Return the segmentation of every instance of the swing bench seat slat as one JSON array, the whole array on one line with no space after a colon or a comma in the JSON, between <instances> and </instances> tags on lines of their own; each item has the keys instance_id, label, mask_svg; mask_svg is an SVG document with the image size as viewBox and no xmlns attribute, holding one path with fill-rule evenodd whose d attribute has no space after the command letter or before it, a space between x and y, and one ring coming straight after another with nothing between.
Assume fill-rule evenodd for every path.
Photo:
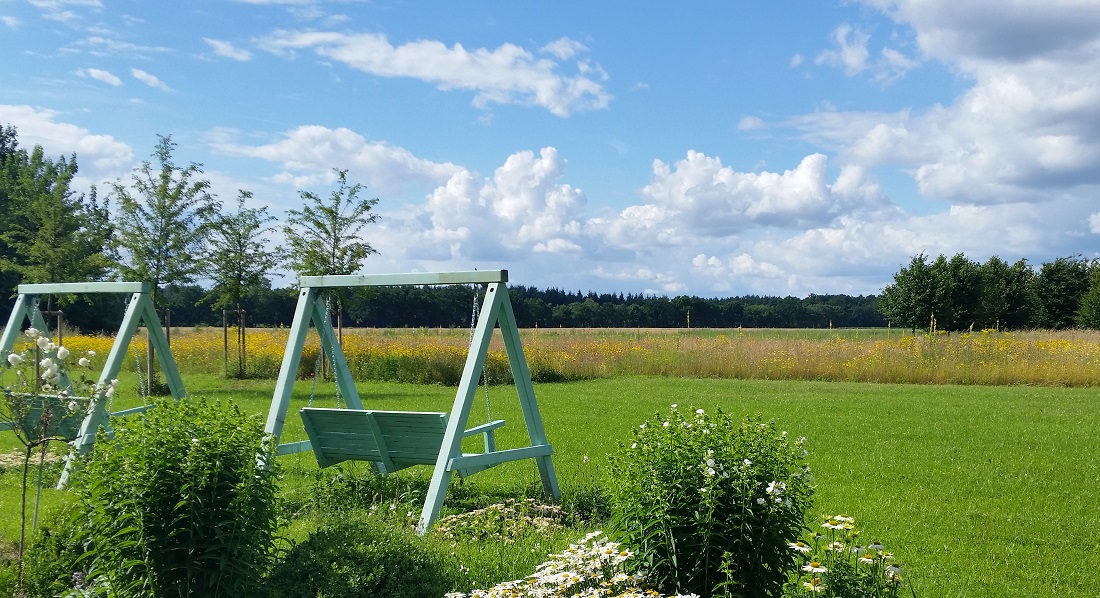
<instances>
[{"instance_id":1,"label":"swing bench seat slat","mask_svg":"<svg viewBox=\"0 0 1100 598\"><path fill-rule=\"evenodd\" d=\"M446 431L448 415L442 412L419 412L316 408L307 408L300 410L304 425L319 466L326 467L348 460L372 461L381 464L383 471L389 473L415 465L436 465ZM463 437L483 435L486 453L463 454L463 458L485 455L485 459L454 470L465 476L499 462L494 455L504 452L495 450L494 431L505 424L504 420L497 420L465 431Z\"/></svg>"}]
</instances>

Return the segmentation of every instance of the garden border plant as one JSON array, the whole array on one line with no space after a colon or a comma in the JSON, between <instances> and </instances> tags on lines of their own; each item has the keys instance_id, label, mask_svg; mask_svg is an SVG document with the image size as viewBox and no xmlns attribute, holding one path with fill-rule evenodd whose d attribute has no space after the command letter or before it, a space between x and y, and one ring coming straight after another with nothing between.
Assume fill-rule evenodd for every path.
<instances>
[{"instance_id":1,"label":"garden border plant","mask_svg":"<svg viewBox=\"0 0 1100 598\"><path fill-rule=\"evenodd\" d=\"M254 596L269 568L276 546L278 505L277 470L261 466L261 457L270 457L274 446L265 437L258 417L244 414L235 404L211 403L201 399L162 400L142 416L124 419L113 439L101 441L89 459L82 461L74 486L83 507L77 515L91 535L84 559L90 584L108 585L116 596Z\"/></svg>"},{"instance_id":2,"label":"garden border plant","mask_svg":"<svg viewBox=\"0 0 1100 598\"><path fill-rule=\"evenodd\" d=\"M701 409L683 409L674 404L666 415L659 414L635 428L632 441L612 457L614 524L627 545L635 549L653 584L665 590L706 596L779 596L790 572L801 564L789 546L805 530L805 515L813 497L813 478L805 461L804 438L794 439L771 423L752 418L739 422L718 408L712 416Z\"/></svg>"}]
</instances>

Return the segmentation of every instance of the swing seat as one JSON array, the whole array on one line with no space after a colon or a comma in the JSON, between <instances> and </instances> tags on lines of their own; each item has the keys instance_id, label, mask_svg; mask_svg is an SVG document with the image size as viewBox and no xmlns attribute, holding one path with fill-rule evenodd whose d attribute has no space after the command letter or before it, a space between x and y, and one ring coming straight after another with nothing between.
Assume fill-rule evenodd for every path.
<instances>
[{"instance_id":1,"label":"swing seat","mask_svg":"<svg viewBox=\"0 0 1100 598\"><path fill-rule=\"evenodd\" d=\"M436 465L447 428L448 414L443 412L418 412L317 408L307 408L300 410L304 425L319 466L323 468L348 460L372 461L379 464L381 473L390 473L415 465ZM551 454L550 445L496 451L494 431L506 423L502 420L497 420L466 430L462 437L483 435L484 453L465 453L448 461L447 469L465 477L506 461Z\"/></svg>"}]
</instances>

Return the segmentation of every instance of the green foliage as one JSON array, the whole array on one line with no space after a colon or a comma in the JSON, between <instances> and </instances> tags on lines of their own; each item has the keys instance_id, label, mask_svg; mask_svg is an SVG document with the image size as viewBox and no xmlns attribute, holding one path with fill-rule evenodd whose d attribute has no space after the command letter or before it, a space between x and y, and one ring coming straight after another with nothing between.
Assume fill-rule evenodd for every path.
<instances>
[{"instance_id":1,"label":"green foliage","mask_svg":"<svg viewBox=\"0 0 1100 598\"><path fill-rule=\"evenodd\" d=\"M175 146L170 136L159 136L153 155L156 166L147 160L132 175L130 188L120 181L113 184L113 194L118 200L116 245L126 255L120 271L125 280L149 281L153 287L153 300L159 304L158 290L165 284L183 284L191 282L202 272L202 262L192 257L200 254L204 246L205 224L217 210L218 204L209 192L210 182L202 177L201 166L193 163L184 168L173 164L172 156Z\"/></svg>"},{"instance_id":2,"label":"green foliage","mask_svg":"<svg viewBox=\"0 0 1100 598\"><path fill-rule=\"evenodd\" d=\"M15 276L10 282L35 283L102 279L115 261L106 245L112 229L106 205L99 206L94 187L89 198L71 191L72 181L78 170L76 155L51 160L40 145L29 151L18 148L15 128L0 128L0 243L0 269ZM67 304L71 298L63 296L60 303Z\"/></svg>"},{"instance_id":3,"label":"green foliage","mask_svg":"<svg viewBox=\"0 0 1100 598\"><path fill-rule=\"evenodd\" d=\"M912 258L910 265L894 275L894 283L885 287L879 307L893 325L913 329L930 329L930 323L935 317L935 327L947 331L962 331L976 329L1019 329L1033 325L1043 305L1036 300L1048 285L1039 281L1031 267L1022 259L1011 265L994 255L984 264L975 263L959 253L949 259L940 254L931 264L923 253ZM1080 296L1072 295L1064 300L1075 305ZM1052 264L1044 264L1043 269L1051 268ZM1059 265L1051 271L1062 271Z\"/></svg>"},{"instance_id":4,"label":"green foliage","mask_svg":"<svg viewBox=\"0 0 1100 598\"><path fill-rule=\"evenodd\" d=\"M360 231L364 226L377 220L378 214L369 214L379 199L360 198L359 193L365 188L360 184L348 185L347 170L334 170L337 176L338 188L331 193L327 201L312 192L301 191L300 195L305 205L302 210L290 210L283 231L288 241L287 260L289 266L300 275L343 275L352 274L360 270L362 263L368 256L377 252L370 244L361 240Z\"/></svg>"},{"instance_id":5,"label":"green foliage","mask_svg":"<svg viewBox=\"0 0 1100 598\"><path fill-rule=\"evenodd\" d=\"M449 590L456 576L455 568L447 559L432 549L430 543L414 534L411 528L398 528L372 517L350 517L345 515L328 519L304 541L291 548L286 555L273 569L266 584L267 597L276 598L334 598L370 596L393 598L419 598L442 595Z\"/></svg>"},{"instance_id":6,"label":"green foliage","mask_svg":"<svg viewBox=\"0 0 1100 598\"><path fill-rule=\"evenodd\" d=\"M913 330L925 327L936 308L934 301L934 274L926 256L922 252L911 259L909 266L902 269L894 275L894 283L884 288L880 305L881 311L893 325Z\"/></svg>"},{"instance_id":7,"label":"green foliage","mask_svg":"<svg viewBox=\"0 0 1100 598\"><path fill-rule=\"evenodd\" d=\"M1100 263L1094 262L1089 265L1089 282L1088 289L1082 297L1076 319L1077 325L1084 328L1100 329Z\"/></svg>"},{"instance_id":8,"label":"green foliage","mask_svg":"<svg viewBox=\"0 0 1100 598\"><path fill-rule=\"evenodd\" d=\"M693 592L705 597L727 592L739 596L777 596L796 560L788 546L804 528L804 515L813 497L812 476L803 461L802 439L796 441L770 424L750 418L741 423L719 409L713 416L701 410L683 410L674 405L669 413L641 424L634 432L631 444L622 447L613 460L613 519L628 545L637 550L652 583L668 591Z\"/></svg>"},{"instance_id":9,"label":"green foliage","mask_svg":"<svg viewBox=\"0 0 1100 598\"><path fill-rule=\"evenodd\" d=\"M516 500L509 499L502 503L496 503L483 508L446 517L438 521L432 529L432 533L452 542L465 541L491 542L502 544L513 544L522 537L532 535L547 536L563 528L566 518L559 506L542 504L533 499Z\"/></svg>"},{"instance_id":10,"label":"green foliage","mask_svg":"<svg viewBox=\"0 0 1100 598\"><path fill-rule=\"evenodd\" d=\"M59 510L48 514L44 524L40 525L25 556L25 575L24 590L28 598L37 597L46 598L63 595L70 590L82 585L85 563L81 561L89 531L83 525L86 519L78 516L74 517L69 513Z\"/></svg>"},{"instance_id":11,"label":"green foliage","mask_svg":"<svg viewBox=\"0 0 1100 598\"><path fill-rule=\"evenodd\" d=\"M246 207L245 202L253 197L251 192L241 190L238 197L236 213L220 213L212 215L206 227L209 233L203 257L214 287L206 297L214 299L212 307L216 309L240 309L242 299L253 290L270 286L267 276L278 263L277 248L273 249L265 234L271 230L265 225L275 218L266 214L266 207L251 209Z\"/></svg>"},{"instance_id":12,"label":"green foliage","mask_svg":"<svg viewBox=\"0 0 1100 598\"><path fill-rule=\"evenodd\" d=\"M550 556L549 560L537 566L535 572L521 579L500 583L486 590L476 590L469 594L454 592L446 594L444 598L570 598L604 596L615 598L664 597L649 587L645 573L630 573L636 568L635 553L618 543L607 540L599 530L589 534L579 542L570 545L565 551ZM675 598L699 598L693 594L685 595L677 594Z\"/></svg>"},{"instance_id":13,"label":"green foliage","mask_svg":"<svg viewBox=\"0 0 1100 598\"><path fill-rule=\"evenodd\" d=\"M17 596L18 574L18 562L12 561L0 560L0 595L7 596Z\"/></svg>"},{"instance_id":14,"label":"green foliage","mask_svg":"<svg viewBox=\"0 0 1100 598\"><path fill-rule=\"evenodd\" d=\"M979 270L982 291L981 300L981 328L1012 329L1026 328L1031 322L1033 307L1032 284L1035 274L1024 258L1011 265L996 256L992 256Z\"/></svg>"},{"instance_id":15,"label":"green foliage","mask_svg":"<svg viewBox=\"0 0 1100 598\"><path fill-rule=\"evenodd\" d=\"M106 579L118 596L237 596L254 594L269 566L275 543L277 506L275 472L258 465L258 457L271 454L257 418L243 414L237 406L185 399L177 403L162 400L142 417L125 420L111 440L101 440L77 477L77 488L90 531L88 566L92 576Z\"/></svg>"},{"instance_id":16,"label":"green foliage","mask_svg":"<svg viewBox=\"0 0 1100 598\"><path fill-rule=\"evenodd\" d=\"M1062 257L1042 265L1034 281L1037 304L1036 322L1041 328L1060 329L1073 327L1082 300L1089 289L1089 262L1080 257Z\"/></svg>"}]
</instances>

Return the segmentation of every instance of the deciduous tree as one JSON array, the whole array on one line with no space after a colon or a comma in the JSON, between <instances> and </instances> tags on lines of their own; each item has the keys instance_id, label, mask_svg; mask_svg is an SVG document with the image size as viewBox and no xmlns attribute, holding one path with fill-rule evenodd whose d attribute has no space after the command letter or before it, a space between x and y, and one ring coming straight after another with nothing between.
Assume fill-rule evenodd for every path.
<instances>
[{"instance_id":1,"label":"deciduous tree","mask_svg":"<svg viewBox=\"0 0 1100 598\"><path fill-rule=\"evenodd\" d=\"M1034 281L1034 285L1037 309L1037 323L1041 328L1060 329L1068 328L1075 325L1078 311L1082 300L1089 288L1089 263L1080 256L1074 257L1060 257L1051 262L1044 263Z\"/></svg>"},{"instance_id":2,"label":"deciduous tree","mask_svg":"<svg viewBox=\"0 0 1100 598\"><path fill-rule=\"evenodd\" d=\"M207 274L213 282L213 286L206 298L213 299L212 306L216 309L230 308L240 310L243 298L250 293L269 286L269 275L278 263L279 248L273 246L266 235L273 229L268 224L276 220L273 216L268 215L266 207L248 208L245 203L253 197L251 192L240 189L237 201L237 210L231 213L218 212L206 223L207 231L206 246L202 255Z\"/></svg>"},{"instance_id":3,"label":"deciduous tree","mask_svg":"<svg viewBox=\"0 0 1100 598\"><path fill-rule=\"evenodd\" d=\"M363 240L359 233L366 225L377 221L379 215L370 213L379 200L375 198L362 198L358 195L365 189L361 184L348 184L347 170L335 170L337 177L337 188L325 199L310 191L299 191L304 204L302 210L291 210L283 229L287 242L287 263L298 275L345 275L357 272L366 258L377 252L369 242Z\"/></svg>"},{"instance_id":4,"label":"deciduous tree","mask_svg":"<svg viewBox=\"0 0 1100 598\"><path fill-rule=\"evenodd\" d=\"M160 289L165 285L191 283L202 271L202 261L197 259L205 245L206 226L220 206L210 191L210 182L202 176L201 165L194 163L182 168L174 163L172 155L176 146L169 136L159 136L153 155L155 164L147 160L132 173L130 185L118 181L112 185L113 195L118 199L117 242L123 258L121 271L125 279L151 282L153 302L158 302Z\"/></svg>"}]
</instances>

